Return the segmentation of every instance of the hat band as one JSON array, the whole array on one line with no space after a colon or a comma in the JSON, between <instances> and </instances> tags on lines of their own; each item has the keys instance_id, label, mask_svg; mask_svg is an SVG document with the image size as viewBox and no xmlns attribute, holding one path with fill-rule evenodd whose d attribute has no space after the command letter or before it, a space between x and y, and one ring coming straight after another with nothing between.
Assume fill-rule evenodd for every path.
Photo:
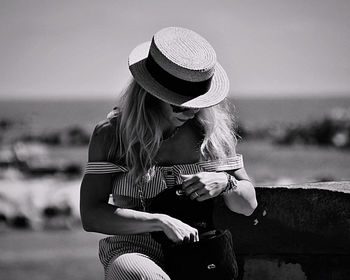
<instances>
[{"instance_id":1,"label":"hat band","mask_svg":"<svg viewBox=\"0 0 350 280\"><path fill-rule=\"evenodd\" d=\"M185 96L196 97L206 93L210 88L213 75L208 79L200 82L192 82L184 80L174 76L166 71L159 65L155 61L151 54L149 54L146 60L146 66L149 72L156 81L166 88L179 94Z\"/></svg>"}]
</instances>

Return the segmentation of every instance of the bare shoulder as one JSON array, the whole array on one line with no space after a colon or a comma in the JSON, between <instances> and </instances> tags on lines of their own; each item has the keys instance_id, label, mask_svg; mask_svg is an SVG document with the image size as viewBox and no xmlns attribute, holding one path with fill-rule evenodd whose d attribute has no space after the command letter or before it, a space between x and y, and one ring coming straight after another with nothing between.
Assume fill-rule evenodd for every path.
<instances>
[{"instance_id":1,"label":"bare shoulder","mask_svg":"<svg viewBox=\"0 0 350 280\"><path fill-rule=\"evenodd\" d=\"M115 137L115 122L107 119L98 123L95 127L93 132L91 136L89 147L89 161L107 161L108 152L113 142L113 138Z\"/></svg>"}]
</instances>

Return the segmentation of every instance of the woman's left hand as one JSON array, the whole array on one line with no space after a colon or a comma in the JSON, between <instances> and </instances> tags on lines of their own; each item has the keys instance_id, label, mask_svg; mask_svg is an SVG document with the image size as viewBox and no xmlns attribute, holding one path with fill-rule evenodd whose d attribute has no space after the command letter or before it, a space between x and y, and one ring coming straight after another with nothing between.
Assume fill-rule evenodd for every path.
<instances>
[{"instance_id":1,"label":"woman's left hand","mask_svg":"<svg viewBox=\"0 0 350 280\"><path fill-rule=\"evenodd\" d=\"M227 185L227 175L222 172L200 172L195 174L187 175L182 174L180 175L184 180L182 187L185 192L191 199L195 199L198 201L202 201L213 198L221 194Z\"/></svg>"}]
</instances>

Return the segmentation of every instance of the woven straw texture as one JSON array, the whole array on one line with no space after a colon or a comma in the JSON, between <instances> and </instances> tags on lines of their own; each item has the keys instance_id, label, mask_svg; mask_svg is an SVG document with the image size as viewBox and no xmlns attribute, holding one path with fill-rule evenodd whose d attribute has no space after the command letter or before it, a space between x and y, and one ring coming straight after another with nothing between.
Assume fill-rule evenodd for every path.
<instances>
[{"instance_id":1,"label":"woven straw texture","mask_svg":"<svg viewBox=\"0 0 350 280\"><path fill-rule=\"evenodd\" d=\"M169 27L161 30L155 34L152 41L143 43L136 47L131 53L129 57L129 68L135 80L147 91L156 97L170 104L192 108L200 108L209 107L217 104L223 100L227 95L229 88L229 81L226 72L216 60L216 55L214 50L210 44L202 37L196 33L187 29L175 27ZM158 83L155 79L149 72L146 66L146 59L150 53L156 62L163 70L180 79L191 82L200 82L208 79L212 76L211 86L207 92L199 96L195 97L185 96L177 93Z\"/></svg>"}]
</instances>

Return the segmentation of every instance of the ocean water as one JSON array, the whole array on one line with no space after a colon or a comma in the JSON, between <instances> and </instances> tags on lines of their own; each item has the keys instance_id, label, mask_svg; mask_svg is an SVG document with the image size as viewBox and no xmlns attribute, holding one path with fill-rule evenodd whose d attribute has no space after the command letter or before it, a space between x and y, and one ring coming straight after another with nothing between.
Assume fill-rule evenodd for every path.
<instances>
[{"instance_id":1,"label":"ocean water","mask_svg":"<svg viewBox=\"0 0 350 280\"><path fill-rule=\"evenodd\" d=\"M23 124L24 128L33 132L44 131L48 131L71 126L82 126L90 131L96 123L104 119L109 111L116 105L113 100L80 100L40 101L36 100L26 101L0 101L0 120L7 119ZM261 126L277 122L282 123L298 123L321 119L332 110L336 108L350 108L350 98L342 97L340 98L302 98L274 99L270 98L252 99L232 99L231 101L235 107L233 111L238 121L244 124L252 126Z\"/></svg>"}]
</instances>

